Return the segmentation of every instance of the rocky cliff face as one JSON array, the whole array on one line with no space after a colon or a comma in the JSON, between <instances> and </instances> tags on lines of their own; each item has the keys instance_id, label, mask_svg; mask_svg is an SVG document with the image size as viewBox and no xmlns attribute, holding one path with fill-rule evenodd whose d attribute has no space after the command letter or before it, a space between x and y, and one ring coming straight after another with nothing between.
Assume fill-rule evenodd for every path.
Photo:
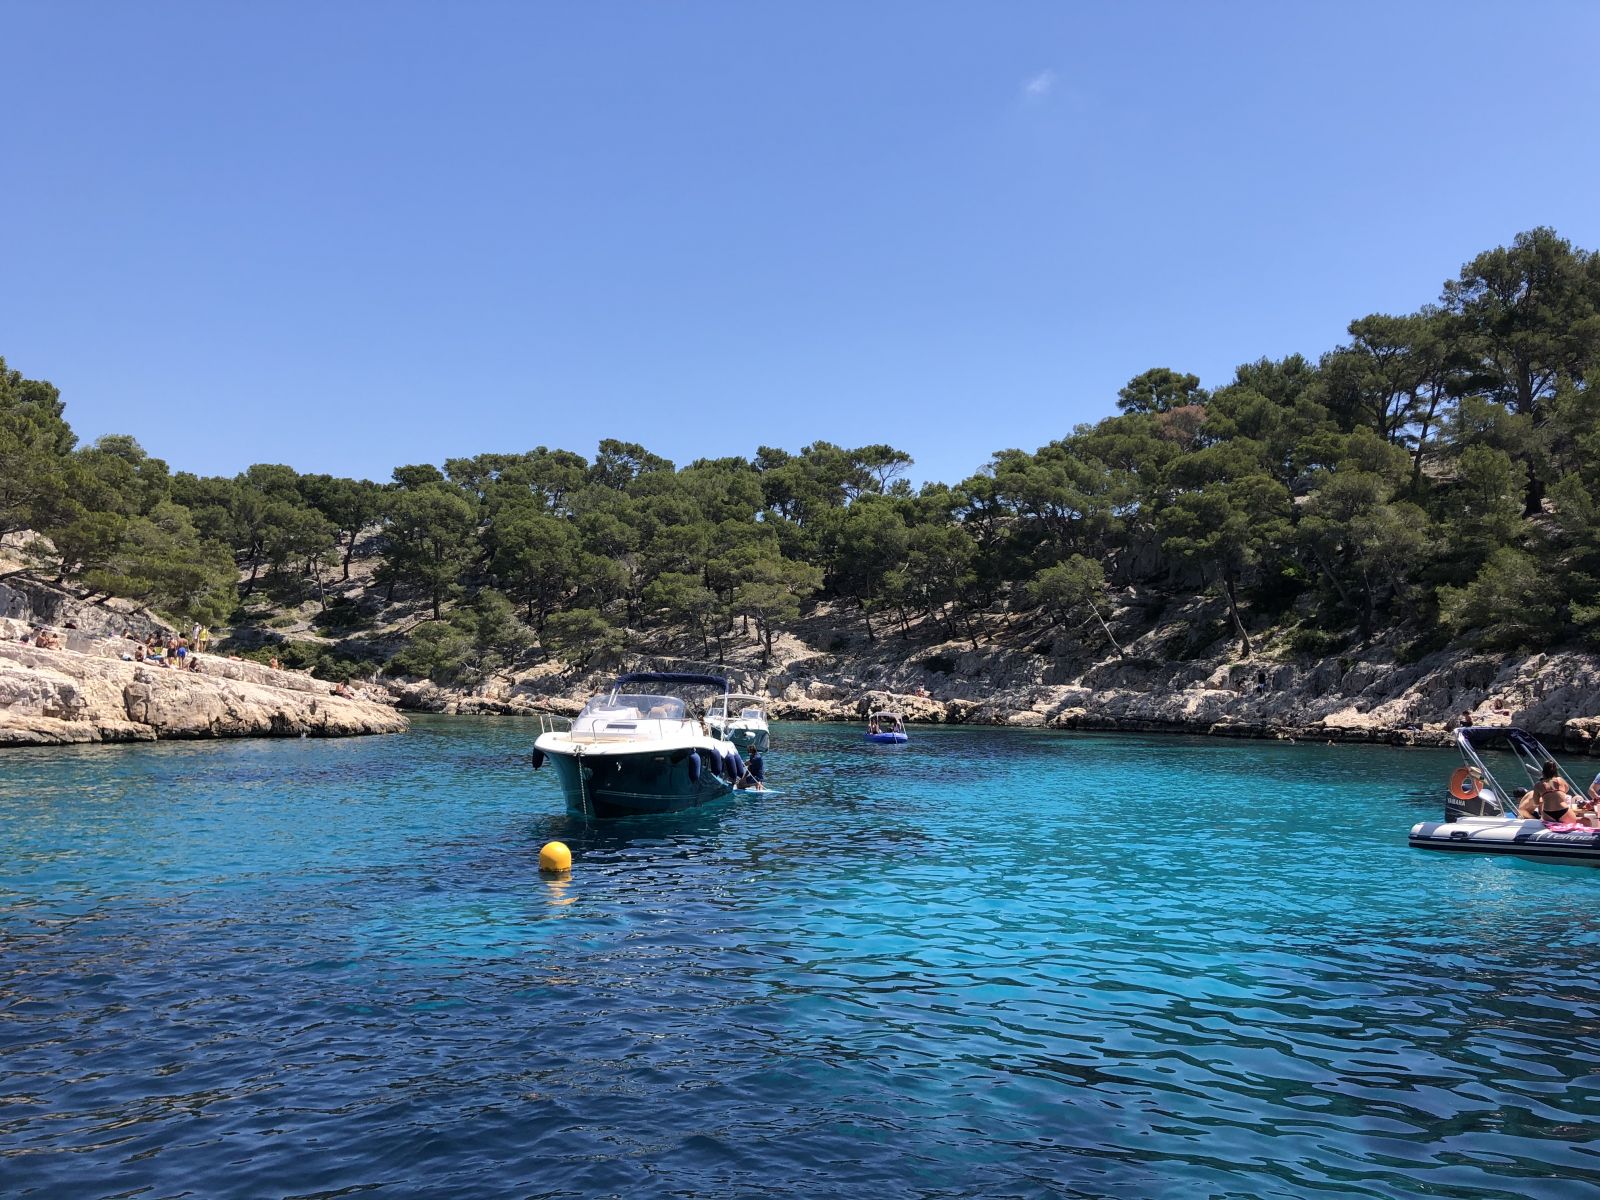
<instances>
[{"instance_id":1,"label":"rocky cliff face","mask_svg":"<svg viewBox=\"0 0 1600 1200\"><path fill-rule=\"evenodd\" d=\"M986 700L879 693L872 702L896 703L911 719L1091 730L1196 733L1238 737L1444 746L1466 710L1475 724L1518 724L1568 752L1600 753L1600 664L1594 656L1566 653L1497 660L1462 653L1442 653L1407 667L1381 660L1333 660L1309 667L1251 663L1221 668L1201 678L1184 678L1169 669L1147 669L1135 664L1099 669L1069 684L1025 686L1001 690ZM815 705L802 697L789 702L802 712Z\"/></svg>"},{"instance_id":2,"label":"rocky cliff face","mask_svg":"<svg viewBox=\"0 0 1600 1200\"><path fill-rule=\"evenodd\" d=\"M371 700L333 695L327 683L290 672L274 671L253 663L203 656L201 672L159 668L84 649L41 649L16 641L26 626L14 621L0 623L0 746L242 736L337 736L400 732L408 722L391 708Z\"/></svg>"},{"instance_id":3,"label":"rocky cliff face","mask_svg":"<svg viewBox=\"0 0 1600 1200\"><path fill-rule=\"evenodd\" d=\"M18 571L0 578L0 747L187 738L258 736L341 736L398 732L408 727L386 692L361 690L354 696L337 696L329 683L306 675L215 655L201 655L199 671L180 671L129 660L135 643L124 635L165 637L174 631L154 614L125 600L91 602ZM37 626L49 627L61 642L60 648L46 649L19 641Z\"/></svg>"},{"instance_id":4,"label":"rocky cliff face","mask_svg":"<svg viewBox=\"0 0 1600 1200\"><path fill-rule=\"evenodd\" d=\"M1466 650L1441 651L1411 663L1400 662L1392 648L1381 646L1318 661L1232 660L1223 655L1204 661L1168 662L1140 656L1072 661L1013 648L921 647L914 654L891 638L850 653L802 654L767 672L732 655L726 669L738 688L771 697L770 715L787 720L860 720L871 707L897 707L909 721L1413 745L1447 745L1464 709L1480 724L1517 724L1543 737L1553 750L1600 755L1600 656L1572 651L1530 655L1489 655ZM577 674L548 666L464 692L418 683L393 685L400 707L439 712L570 713L608 680L604 673ZM630 660L626 669L724 669L702 661L657 657Z\"/></svg>"},{"instance_id":5,"label":"rocky cliff face","mask_svg":"<svg viewBox=\"0 0 1600 1200\"><path fill-rule=\"evenodd\" d=\"M652 654L586 674L549 661L467 690L408 680L365 689L382 706L335 697L325 682L247 662L207 656L199 676L119 661L121 632L167 631L156 617L121 600L91 605L47 584L15 574L0 578L0 744L133 738L388 732L405 726L392 709L456 714L572 713L619 669L712 671L729 674L737 688L768 696L777 719L856 721L873 706L897 706L911 721L1444 746L1464 709L1479 723L1512 723L1530 729L1557 750L1600 755L1600 655L1571 651L1513 655L1452 648L1409 662L1390 644L1377 643L1320 659L1294 655L1270 630L1258 632L1259 654L1240 661L1227 637L1187 660L1172 660L1167 649L1189 640L1186 632L1219 624L1203 601L1167 612L1155 623L1123 618L1117 632L1128 653L1109 657L1100 641L1077 642L1048 627L998 624L994 639L980 646L921 635L865 640L850 623L826 614L779 638L775 660L763 666L760 641L729 635L722 661ZM62 633L71 654L17 647L26 620L77 626Z\"/></svg>"}]
</instances>

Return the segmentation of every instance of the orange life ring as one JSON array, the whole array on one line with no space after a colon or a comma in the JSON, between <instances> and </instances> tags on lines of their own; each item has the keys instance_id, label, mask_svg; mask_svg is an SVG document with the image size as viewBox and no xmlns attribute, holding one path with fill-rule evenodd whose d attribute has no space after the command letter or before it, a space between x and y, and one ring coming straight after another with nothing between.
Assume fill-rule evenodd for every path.
<instances>
[{"instance_id":1,"label":"orange life ring","mask_svg":"<svg viewBox=\"0 0 1600 1200\"><path fill-rule=\"evenodd\" d=\"M1462 800L1470 800L1476 798L1480 793L1480 785L1476 774L1471 768L1463 766L1457 769L1452 775L1450 781L1450 792L1453 797Z\"/></svg>"}]
</instances>

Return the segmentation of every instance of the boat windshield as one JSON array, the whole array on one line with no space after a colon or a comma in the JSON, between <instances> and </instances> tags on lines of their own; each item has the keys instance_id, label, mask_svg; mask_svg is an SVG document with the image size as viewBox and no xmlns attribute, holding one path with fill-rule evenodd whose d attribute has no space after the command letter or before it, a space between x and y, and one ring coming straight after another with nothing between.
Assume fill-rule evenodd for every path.
<instances>
[{"instance_id":1,"label":"boat windshield","mask_svg":"<svg viewBox=\"0 0 1600 1200\"><path fill-rule=\"evenodd\" d=\"M608 694L592 697L579 714L579 720L603 715L616 720L686 720L687 714L685 702L675 696L625 693Z\"/></svg>"}]
</instances>

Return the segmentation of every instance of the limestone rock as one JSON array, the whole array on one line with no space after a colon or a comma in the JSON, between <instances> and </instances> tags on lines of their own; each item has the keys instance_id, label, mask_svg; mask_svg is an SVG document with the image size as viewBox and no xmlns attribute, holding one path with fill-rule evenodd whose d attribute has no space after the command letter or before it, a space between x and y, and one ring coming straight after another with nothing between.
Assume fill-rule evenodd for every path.
<instances>
[{"instance_id":1,"label":"limestone rock","mask_svg":"<svg viewBox=\"0 0 1600 1200\"><path fill-rule=\"evenodd\" d=\"M239 736L340 736L403 731L407 721L386 705L370 699L338 697L326 682L237 660L202 656L200 672L158 668L112 656L119 644L113 639L97 654L41 649L12 641L0 643L0 746Z\"/></svg>"},{"instance_id":2,"label":"limestone rock","mask_svg":"<svg viewBox=\"0 0 1600 1200\"><path fill-rule=\"evenodd\" d=\"M956 667L950 674L929 670L899 647L882 646L871 664L837 654L788 663L780 673L747 677L734 685L768 696L773 719L858 722L873 708L897 709L909 723L987 724L1079 730L1205 734L1230 737L1446 746L1464 707L1477 723L1517 723L1563 751L1600 755L1600 656L1574 651L1500 657L1469 650L1444 650L1414 662L1398 663L1392 648L1376 645L1365 650L1320 660L1168 661L1138 653L1109 658L1074 669L1060 661L1041 668L1039 654L1017 650L939 652ZM597 676L578 677L547 671L536 680L524 677L514 690L519 700L537 708L570 713L604 682ZM638 669L673 669L669 661L650 661ZM447 695L431 701L448 706Z\"/></svg>"}]
</instances>

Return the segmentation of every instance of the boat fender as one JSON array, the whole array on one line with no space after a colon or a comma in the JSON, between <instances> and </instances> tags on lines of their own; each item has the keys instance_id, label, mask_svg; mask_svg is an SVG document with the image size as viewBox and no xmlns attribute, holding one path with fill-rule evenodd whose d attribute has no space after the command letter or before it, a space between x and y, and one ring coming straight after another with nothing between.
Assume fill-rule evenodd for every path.
<instances>
[{"instance_id":1,"label":"boat fender","mask_svg":"<svg viewBox=\"0 0 1600 1200\"><path fill-rule=\"evenodd\" d=\"M757 782L764 783L764 756L758 751L753 751L747 763L749 773Z\"/></svg>"},{"instance_id":2,"label":"boat fender","mask_svg":"<svg viewBox=\"0 0 1600 1200\"><path fill-rule=\"evenodd\" d=\"M542 767L545 761L545 753L541 750L536 748L532 752L530 758L531 765L533 769L538 769Z\"/></svg>"},{"instance_id":3,"label":"boat fender","mask_svg":"<svg viewBox=\"0 0 1600 1200\"><path fill-rule=\"evenodd\" d=\"M745 765L736 748L725 759L725 774L727 779L736 783L742 779L745 773Z\"/></svg>"},{"instance_id":4,"label":"boat fender","mask_svg":"<svg viewBox=\"0 0 1600 1200\"><path fill-rule=\"evenodd\" d=\"M719 751L713 748L705 751L706 760L709 765L713 775L721 775L724 770L724 763Z\"/></svg>"},{"instance_id":5,"label":"boat fender","mask_svg":"<svg viewBox=\"0 0 1600 1200\"><path fill-rule=\"evenodd\" d=\"M691 752L688 756L687 760L688 778L693 783L698 783L701 772L701 760L698 752Z\"/></svg>"}]
</instances>

